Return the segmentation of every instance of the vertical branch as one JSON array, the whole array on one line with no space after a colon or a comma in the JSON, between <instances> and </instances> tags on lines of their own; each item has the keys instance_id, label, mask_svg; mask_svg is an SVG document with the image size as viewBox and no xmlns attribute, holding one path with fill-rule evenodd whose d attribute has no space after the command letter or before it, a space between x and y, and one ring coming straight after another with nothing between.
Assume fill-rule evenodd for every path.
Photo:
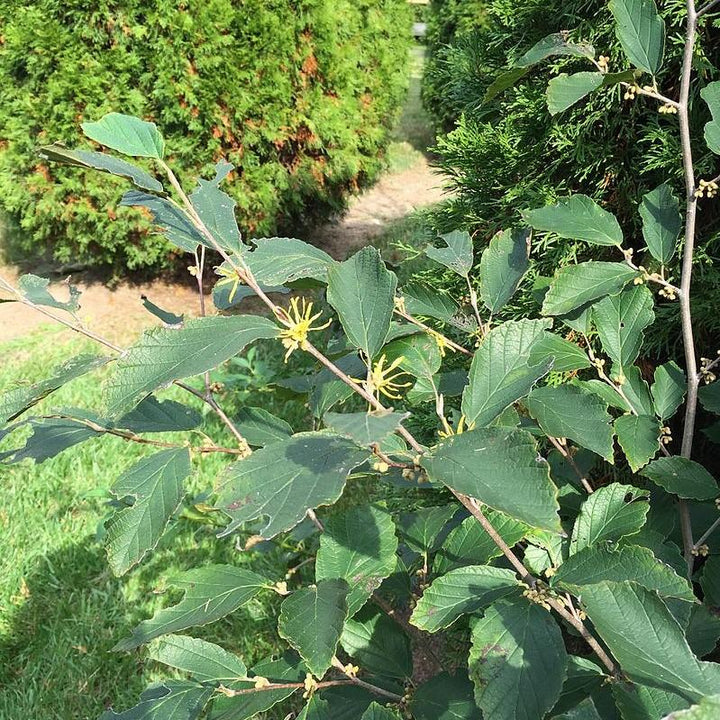
<instances>
[{"instance_id":1,"label":"vertical branch","mask_svg":"<svg viewBox=\"0 0 720 720\"><path fill-rule=\"evenodd\" d=\"M696 184L690 133L689 104L693 57L697 33L697 14L694 0L687 0L687 24L681 76L680 98L678 109L683 166L686 189L686 219L679 300L680 304L682 333L687 375L687 395L683 431L681 453L684 458L691 458L697 409L699 380L693 331L690 295L692 278L697 212ZM679 507L685 559L688 567L688 576L692 576L693 562L693 540L691 520L687 503L680 498Z\"/></svg>"}]
</instances>

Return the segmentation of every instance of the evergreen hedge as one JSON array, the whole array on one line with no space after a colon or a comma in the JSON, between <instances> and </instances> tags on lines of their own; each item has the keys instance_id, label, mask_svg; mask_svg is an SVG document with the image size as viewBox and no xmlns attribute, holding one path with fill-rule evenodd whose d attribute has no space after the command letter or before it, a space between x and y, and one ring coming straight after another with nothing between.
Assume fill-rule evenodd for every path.
<instances>
[{"instance_id":1,"label":"evergreen hedge","mask_svg":"<svg viewBox=\"0 0 720 720\"><path fill-rule=\"evenodd\" d=\"M658 113L658 104L646 99L624 100L624 88L596 94L554 117L548 112L546 93L549 78L559 73L588 69L586 60L558 56L538 65L514 85L486 103L486 92L493 82L536 42L554 32L569 31L570 40L590 42L598 55L610 56L610 70L621 68L622 53L606 0L487 0L485 14L477 14L474 25L458 24L456 3L435 1L431 24L450 28L450 33L429 47L434 59L425 80L425 100L440 129L437 143L438 163L454 195L433 218L441 232L460 227L472 230L479 248L485 245L496 231L520 220L522 211L540 207L572 193L586 193L618 217L627 237L636 238L635 248L642 243L637 208L642 196L667 179L681 195L683 187L678 161L677 116ZM714 307L720 288L720 275L712 264L720 249L717 203L705 202L699 218L696 318L699 332L709 339L720 337L720 318ZM603 251L545 235L533 246L534 275L549 275L570 259L604 259ZM668 31L662 79L679 77L686 6L681 0L657 2ZM714 178L714 159L702 145L703 125L711 119L706 105L696 93L691 99L692 135L698 139L695 156L699 177ZM703 26L704 51L694 61L702 79L695 91L716 78L720 35L712 19ZM657 309L667 322L655 324L653 340L659 353L671 352L680 341L677 303L663 303ZM537 303L538 294L532 292L532 274L524 292L507 312L522 315ZM444 101L434 101L440 92Z\"/></svg>"},{"instance_id":2,"label":"evergreen hedge","mask_svg":"<svg viewBox=\"0 0 720 720\"><path fill-rule=\"evenodd\" d=\"M16 241L33 255L49 249L59 263L104 265L130 269L169 266L174 259L169 246L136 208L105 209L116 205L125 183L74 168L49 167L37 158L37 146L58 141L75 148L80 140L79 121L93 121L113 110L155 121L175 151L169 162L181 178L213 175L213 163L225 157L238 168L225 185L238 204L238 222L247 234L265 235L297 222L322 218L341 207L346 194L372 181L382 167L384 147L405 87L411 12L405 0L111 0L88 4L74 0L5 0L0 11L0 206L20 228Z\"/></svg>"}]
</instances>

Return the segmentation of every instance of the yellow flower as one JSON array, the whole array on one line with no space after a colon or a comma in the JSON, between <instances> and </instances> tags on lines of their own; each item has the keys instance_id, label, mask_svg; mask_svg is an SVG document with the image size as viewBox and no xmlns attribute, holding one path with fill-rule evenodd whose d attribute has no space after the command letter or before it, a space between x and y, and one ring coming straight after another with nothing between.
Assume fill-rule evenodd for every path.
<instances>
[{"instance_id":1,"label":"yellow flower","mask_svg":"<svg viewBox=\"0 0 720 720\"><path fill-rule=\"evenodd\" d=\"M320 331L330 326L331 320L320 326L312 327L313 322L321 316L321 312L312 315L313 303L303 298L292 298L289 308L286 313L290 325L280 332L283 346L287 348L285 363L292 352L298 349L307 349L308 333L312 331Z\"/></svg>"},{"instance_id":2,"label":"yellow flower","mask_svg":"<svg viewBox=\"0 0 720 720\"><path fill-rule=\"evenodd\" d=\"M442 438L447 438L451 436L463 434L466 430L473 430L475 427L475 422L467 423L465 416L463 414L459 421L456 429L454 429L445 421L446 431L439 431L439 436Z\"/></svg>"},{"instance_id":3,"label":"yellow flower","mask_svg":"<svg viewBox=\"0 0 720 720\"><path fill-rule=\"evenodd\" d=\"M394 372L405 359L403 356L397 358L385 368L387 357L383 354L372 368L368 378L364 380L353 379L356 382L363 385L368 394L373 395L379 400L382 394L391 399L398 400L402 398L397 392L405 387L410 387L412 383L399 383L395 381L403 375L407 375L405 371Z\"/></svg>"},{"instance_id":4,"label":"yellow flower","mask_svg":"<svg viewBox=\"0 0 720 720\"><path fill-rule=\"evenodd\" d=\"M436 331L432 329L429 329L428 332L432 338L436 341L441 357L444 358L448 349L453 350L452 346L448 342L447 338Z\"/></svg>"},{"instance_id":5,"label":"yellow flower","mask_svg":"<svg viewBox=\"0 0 720 720\"><path fill-rule=\"evenodd\" d=\"M229 295L228 303L232 303L240 283L240 278L235 270L230 269L224 265L222 265L216 268L216 272L222 279L217 283L217 287L229 284L233 284Z\"/></svg>"}]
</instances>

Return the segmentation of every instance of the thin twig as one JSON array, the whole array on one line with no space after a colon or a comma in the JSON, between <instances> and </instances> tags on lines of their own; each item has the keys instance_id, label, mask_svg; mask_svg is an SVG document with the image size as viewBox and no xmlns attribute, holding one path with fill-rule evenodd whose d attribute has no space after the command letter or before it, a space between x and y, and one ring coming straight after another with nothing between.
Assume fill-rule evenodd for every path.
<instances>
[{"instance_id":1,"label":"thin twig","mask_svg":"<svg viewBox=\"0 0 720 720\"><path fill-rule=\"evenodd\" d=\"M353 674L349 673L338 659L335 656L332 661L333 667L344 673L351 683L368 690L374 693L385 697L398 703L403 702L403 697L379 687L366 682L357 677Z\"/></svg>"},{"instance_id":2,"label":"thin twig","mask_svg":"<svg viewBox=\"0 0 720 720\"><path fill-rule=\"evenodd\" d=\"M708 529L695 543L693 549L696 551L702 546L709 537L720 525L720 518L717 518Z\"/></svg>"},{"instance_id":3,"label":"thin twig","mask_svg":"<svg viewBox=\"0 0 720 720\"><path fill-rule=\"evenodd\" d=\"M712 0L707 3L699 9L696 13L696 19L698 19L716 7L720 2L720 0Z\"/></svg>"},{"instance_id":4,"label":"thin twig","mask_svg":"<svg viewBox=\"0 0 720 720\"><path fill-rule=\"evenodd\" d=\"M396 307L394 310L395 313L412 324L422 329L430 334L436 334L451 348L468 356L472 356L473 353L439 332L403 310Z\"/></svg>"},{"instance_id":5,"label":"thin twig","mask_svg":"<svg viewBox=\"0 0 720 720\"><path fill-rule=\"evenodd\" d=\"M575 461L570 452L558 439L551 436L547 437L554 446L568 462L576 474L582 485L589 494L591 494L595 491Z\"/></svg>"},{"instance_id":6,"label":"thin twig","mask_svg":"<svg viewBox=\"0 0 720 720\"><path fill-rule=\"evenodd\" d=\"M301 682L291 682L289 683L271 683L257 687L235 690L221 685L217 690L217 692L227 697L235 697L254 694L260 692L264 692L291 689L295 690L304 688L305 684ZM349 679L318 682L315 686L317 690L321 690L325 688L358 684ZM387 691L384 691L376 694L383 694ZM252 681L252 678L248 680Z\"/></svg>"}]
</instances>

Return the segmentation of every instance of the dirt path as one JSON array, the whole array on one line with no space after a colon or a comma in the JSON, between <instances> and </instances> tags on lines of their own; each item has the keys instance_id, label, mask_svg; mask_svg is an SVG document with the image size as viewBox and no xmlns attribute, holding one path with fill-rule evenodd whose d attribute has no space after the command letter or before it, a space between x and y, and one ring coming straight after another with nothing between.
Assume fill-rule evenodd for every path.
<instances>
[{"instance_id":1,"label":"dirt path","mask_svg":"<svg viewBox=\"0 0 720 720\"><path fill-rule=\"evenodd\" d=\"M400 220L416 210L439 202L443 197L439 177L434 174L425 155L414 148L427 146L431 141L427 120L421 109L419 81L422 59L416 53L409 96L390 151L392 168L373 188L351 200L348 211L343 218L318 229L307 240L320 247L337 259L343 259L364 245L371 244L392 222ZM135 337L139 331L158 322L143 308L140 297L145 295L163 309L180 314L194 314L198 306L197 292L191 284L172 284L162 281L140 284L123 283L112 288L99 283L89 283L75 277L73 281L82 292L80 318L88 328L99 332L105 337L121 344ZM0 303L0 343L17 339L49 322L46 318L29 308L12 303ZM14 267L0 267L0 274L12 282L18 277ZM51 285L51 291L59 298L68 297L62 281Z\"/></svg>"}]
</instances>

